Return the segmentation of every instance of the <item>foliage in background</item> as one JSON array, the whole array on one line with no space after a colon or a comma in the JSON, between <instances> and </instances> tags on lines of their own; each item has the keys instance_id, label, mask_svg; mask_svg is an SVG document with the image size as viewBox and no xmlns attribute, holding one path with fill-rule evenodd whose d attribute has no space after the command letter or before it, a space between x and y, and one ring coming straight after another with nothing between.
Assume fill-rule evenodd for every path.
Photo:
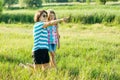
<instances>
[{"instance_id":1,"label":"foliage in background","mask_svg":"<svg viewBox=\"0 0 120 80\"><path fill-rule=\"evenodd\" d=\"M0 14L1 14L3 6L3 1L1 0L0 3Z\"/></svg>"},{"instance_id":2,"label":"foliage in background","mask_svg":"<svg viewBox=\"0 0 120 80\"><path fill-rule=\"evenodd\" d=\"M19 3L21 7L40 7L42 4L42 0L19 0Z\"/></svg>"},{"instance_id":3,"label":"foliage in background","mask_svg":"<svg viewBox=\"0 0 120 80\"><path fill-rule=\"evenodd\" d=\"M90 0L86 0L86 3L89 4L90 4L91 1Z\"/></svg>"},{"instance_id":4,"label":"foliage in background","mask_svg":"<svg viewBox=\"0 0 120 80\"><path fill-rule=\"evenodd\" d=\"M68 2L68 0L56 0L56 2Z\"/></svg>"},{"instance_id":5,"label":"foliage in background","mask_svg":"<svg viewBox=\"0 0 120 80\"><path fill-rule=\"evenodd\" d=\"M98 4L102 4L105 5L107 1L114 1L115 2L119 0L96 0L97 5Z\"/></svg>"},{"instance_id":6,"label":"foliage in background","mask_svg":"<svg viewBox=\"0 0 120 80\"><path fill-rule=\"evenodd\" d=\"M75 11L71 10L73 11L68 10L64 10L62 11L63 10L58 11L60 10L55 10L57 15L60 16L57 18L61 18L66 16L70 16L69 22L76 23L88 24L101 23L115 23L120 24L120 12L116 10L117 11L110 9L112 10L107 9L103 10L102 9L98 10L95 11L91 9L90 11L90 6L88 11L87 9L86 9L78 11L79 10L73 10ZM0 22L11 23L20 23L18 22L25 23L34 23L33 19L34 15L34 10L27 10L26 14L24 11L20 10L22 12L14 13L16 12L8 13L4 13L1 15L0 16Z\"/></svg>"},{"instance_id":7,"label":"foliage in background","mask_svg":"<svg viewBox=\"0 0 120 80\"><path fill-rule=\"evenodd\" d=\"M80 2L80 0L41 0L45 3L49 3L56 2Z\"/></svg>"},{"instance_id":8,"label":"foliage in background","mask_svg":"<svg viewBox=\"0 0 120 80\"><path fill-rule=\"evenodd\" d=\"M23 14L25 13L21 14L6 14L8 13L0 15L0 22L11 23L15 23L19 22L24 23L33 23L33 15L29 14Z\"/></svg>"},{"instance_id":9,"label":"foliage in background","mask_svg":"<svg viewBox=\"0 0 120 80\"><path fill-rule=\"evenodd\" d=\"M26 2L25 4L24 0L19 0L19 6L20 8L25 7L26 7Z\"/></svg>"},{"instance_id":10,"label":"foliage in background","mask_svg":"<svg viewBox=\"0 0 120 80\"><path fill-rule=\"evenodd\" d=\"M34 7L41 7L42 5L42 3L63 3L68 4L70 2L75 2L86 3L90 4L92 2L96 2L98 4L104 4L105 5L107 1L119 1L117 0L2 0L4 1L3 5L5 6L3 7L12 8L10 9L16 8L16 7L13 6L16 6L17 3L17 9L18 8L22 8L31 7L29 8ZM18 4L19 4L19 5L18 6Z\"/></svg>"},{"instance_id":11,"label":"foliage in background","mask_svg":"<svg viewBox=\"0 0 120 80\"><path fill-rule=\"evenodd\" d=\"M41 0L44 2L42 3L46 3L59 2L85 2L90 3L91 2L95 2L99 4L104 4L108 1L119 1L117 0Z\"/></svg>"},{"instance_id":12,"label":"foliage in background","mask_svg":"<svg viewBox=\"0 0 120 80\"><path fill-rule=\"evenodd\" d=\"M8 7L8 8L12 7L10 6L18 2L18 0L3 0L4 4L3 2L3 5Z\"/></svg>"}]
</instances>

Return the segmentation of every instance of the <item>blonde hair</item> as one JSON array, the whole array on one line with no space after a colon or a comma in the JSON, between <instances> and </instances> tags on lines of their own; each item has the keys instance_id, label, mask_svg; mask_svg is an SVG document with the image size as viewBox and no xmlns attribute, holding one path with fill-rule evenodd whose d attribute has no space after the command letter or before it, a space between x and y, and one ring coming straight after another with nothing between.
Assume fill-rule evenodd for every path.
<instances>
[{"instance_id":1,"label":"blonde hair","mask_svg":"<svg viewBox=\"0 0 120 80\"><path fill-rule=\"evenodd\" d=\"M50 21L50 15L51 13L54 14L55 18L53 19L56 20L56 15L54 11L53 10L49 10L47 11L48 15L48 21Z\"/></svg>"}]
</instances>

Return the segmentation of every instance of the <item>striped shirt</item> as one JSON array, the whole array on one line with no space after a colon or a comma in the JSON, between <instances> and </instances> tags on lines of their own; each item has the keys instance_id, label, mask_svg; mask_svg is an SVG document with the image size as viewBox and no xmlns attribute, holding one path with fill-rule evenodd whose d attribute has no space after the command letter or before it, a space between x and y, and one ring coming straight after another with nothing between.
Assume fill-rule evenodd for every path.
<instances>
[{"instance_id":1,"label":"striped shirt","mask_svg":"<svg viewBox=\"0 0 120 80\"><path fill-rule=\"evenodd\" d=\"M35 23L33 31L34 41L34 45L32 51L35 51L39 49L48 49L48 35L47 28L43 28L44 23L42 22L39 22Z\"/></svg>"}]
</instances>

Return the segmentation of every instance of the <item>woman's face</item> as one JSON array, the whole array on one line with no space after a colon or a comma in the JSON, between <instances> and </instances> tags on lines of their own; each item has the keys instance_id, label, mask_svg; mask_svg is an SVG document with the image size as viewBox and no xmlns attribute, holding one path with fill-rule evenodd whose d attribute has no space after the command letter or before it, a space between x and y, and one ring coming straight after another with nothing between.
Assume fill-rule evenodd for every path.
<instances>
[{"instance_id":1,"label":"woman's face","mask_svg":"<svg viewBox=\"0 0 120 80\"><path fill-rule=\"evenodd\" d=\"M55 18L55 14L51 13L50 14L50 20L54 20Z\"/></svg>"},{"instance_id":2,"label":"woman's face","mask_svg":"<svg viewBox=\"0 0 120 80\"><path fill-rule=\"evenodd\" d=\"M39 17L40 21L46 22L47 20L48 15L44 12L43 12L40 18Z\"/></svg>"}]
</instances>

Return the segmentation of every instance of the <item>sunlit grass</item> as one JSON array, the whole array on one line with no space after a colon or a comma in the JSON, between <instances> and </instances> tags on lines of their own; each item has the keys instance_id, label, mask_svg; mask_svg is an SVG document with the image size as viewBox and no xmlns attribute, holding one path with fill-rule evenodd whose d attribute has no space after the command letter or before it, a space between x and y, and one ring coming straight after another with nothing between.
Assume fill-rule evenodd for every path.
<instances>
[{"instance_id":1,"label":"sunlit grass","mask_svg":"<svg viewBox=\"0 0 120 80\"><path fill-rule=\"evenodd\" d=\"M57 72L54 68L46 71L46 72L39 71L35 73L31 70L21 68L19 65L20 62L25 63L33 63L31 55L32 51L33 42L32 29L33 24L6 24L2 23L4 24L0 24L0 79L3 80L119 80L120 78L120 29L119 25L113 26L106 26L102 24L85 25L81 24L75 24L71 23L67 24L60 24L59 26L61 47L60 49L56 51L56 59L58 70Z\"/></svg>"}]
</instances>

